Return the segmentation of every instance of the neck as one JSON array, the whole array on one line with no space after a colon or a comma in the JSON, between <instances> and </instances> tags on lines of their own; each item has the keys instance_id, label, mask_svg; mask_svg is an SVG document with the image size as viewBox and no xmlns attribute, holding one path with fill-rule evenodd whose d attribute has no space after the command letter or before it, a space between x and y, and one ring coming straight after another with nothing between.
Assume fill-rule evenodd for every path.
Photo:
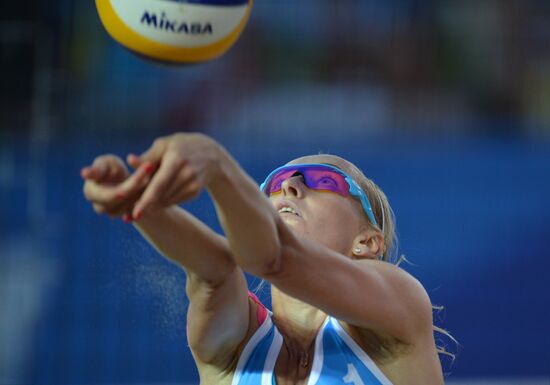
<instances>
[{"instance_id":1,"label":"neck","mask_svg":"<svg viewBox=\"0 0 550 385\"><path fill-rule=\"evenodd\" d=\"M285 294L281 292L274 287L272 287L273 320L278 329L284 337L285 343L288 347L294 350L308 351L311 347L319 330L327 315L320 310Z\"/></svg>"}]
</instances>

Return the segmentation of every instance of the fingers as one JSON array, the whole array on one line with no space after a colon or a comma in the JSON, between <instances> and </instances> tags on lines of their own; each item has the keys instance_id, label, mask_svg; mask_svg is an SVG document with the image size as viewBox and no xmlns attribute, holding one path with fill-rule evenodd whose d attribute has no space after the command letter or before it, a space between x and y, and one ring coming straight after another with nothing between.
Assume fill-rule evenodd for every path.
<instances>
[{"instance_id":1,"label":"fingers","mask_svg":"<svg viewBox=\"0 0 550 385\"><path fill-rule=\"evenodd\" d=\"M116 206L112 207L107 211L104 213L106 214L112 218L116 218L128 216L128 213L132 211L134 201L126 201L128 202L123 202L120 204ZM129 218L130 222L131 218Z\"/></svg>"},{"instance_id":2,"label":"fingers","mask_svg":"<svg viewBox=\"0 0 550 385\"><path fill-rule=\"evenodd\" d=\"M126 203L122 203L117 206L113 207L109 207L105 205L97 203L93 203L92 206L96 214L103 214L107 215L111 218L115 218L123 216L127 214L132 208L131 204Z\"/></svg>"},{"instance_id":3,"label":"fingers","mask_svg":"<svg viewBox=\"0 0 550 385\"><path fill-rule=\"evenodd\" d=\"M154 164L158 164L164 154L169 143L167 139L163 138L159 138L154 141L151 148L146 151L140 156L132 153L128 154L126 158L127 163L133 168L136 169L141 166L144 162L148 161Z\"/></svg>"},{"instance_id":4,"label":"fingers","mask_svg":"<svg viewBox=\"0 0 550 385\"><path fill-rule=\"evenodd\" d=\"M124 213L121 218L124 223L130 223L134 220L131 214L127 213Z\"/></svg>"},{"instance_id":5,"label":"fingers","mask_svg":"<svg viewBox=\"0 0 550 385\"><path fill-rule=\"evenodd\" d=\"M112 182L119 182L127 177L128 172L126 167L120 158L114 155L107 154L98 157L94 160L93 165L82 168L80 173L82 178L88 180L93 180L97 182L101 182L105 181Z\"/></svg>"},{"instance_id":6,"label":"fingers","mask_svg":"<svg viewBox=\"0 0 550 385\"><path fill-rule=\"evenodd\" d=\"M103 205L107 205L111 204L117 200L123 198L122 196L118 196L116 187L107 185L100 184L93 180L87 179L85 183L84 182L83 192L86 199L91 202Z\"/></svg>"},{"instance_id":7,"label":"fingers","mask_svg":"<svg viewBox=\"0 0 550 385\"><path fill-rule=\"evenodd\" d=\"M108 168L103 164L101 165L95 165L89 166L82 168L80 174L83 179L92 180L99 182L100 181L104 178L108 171Z\"/></svg>"},{"instance_id":8,"label":"fingers","mask_svg":"<svg viewBox=\"0 0 550 385\"><path fill-rule=\"evenodd\" d=\"M125 164L117 156L107 155L96 158L91 166L85 167L81 170L81 175L85 179L84 190L84 195L93 205L96 212L111 215L127 208L126 203L131 201L133 203L124 214L124 219L140 218L144 211L153 206L163 206L177 203L195 196L200 192L200 184L198 180L198 171L186 166L188 160L177 154L184 153L198 154L201 150L188 143L187 137L174 135L155 140L150 148L141 155L129 154L126 159L129 165L136 170L130 176Z\"/></svg>"},{"instance_id":9,"label":"fingers","mask_svg":"<svg viewBox=\"0 0 550 385\"><path fill-rule=\"evenodd\" d=\"M129 222L133 219L130 214L136 201L143 192L145 186L141 187L141 189L134 191L129 195L124 197L117 193L115 187L107 187L101 186L97 187L93 185L96 182L88 182L89 186L87 186L85 193L88 199L92 204L94 211L98 214L105 214L112 218L118 217L122 216L125 222Z\"/></svg>"},{"instance_id":10,"label":"fingers","mask_svg":"<svg viewBox=\"0 0 550 385\"><path fill-rule=\"evenodd\" d=\"M122 203L129 201L134 202L142 191L149 181L152 173L154 169L150 163L146 162L132 175L119 185L111 185L99 183L94 180L86 180L83 190L85 198L90 202L111 208Z\"/></svg>"},{"instance_id":11,"label":"fingers","mask_svg":"<svg viewBox=\"0 0 550 385\"><path fill-rule=\"evenodd\" d=\"M126 160L127 162L132 168L137 169L143 162L139 156L132 153L133 154L128 154Z\"/></svg>"},{"instance_id":12,"label":"fingers","mask_svg":"<svg viewBox=\"0 0 550 385\"><path fill-rule=\"evenodd\" d=\"M148 184L155 169L155 168L151 162L146 162L139 166L135 172L116 188L116 197L120 199L134 195L141 190Z\"/></svg>"},{"instance_id":13,"label":"fingers","mask_svg":"<svg viewBox=\"0 0 550 385\"><path fill-rule=\"evenodd\" d=\"M149 161L156 164L160 163L161 158L162 158L169 143L169 140L164 138L159 138L154 141L152 146L139 157L140 162Z\"/></svg>"},{"instance_id":14,"label":"fingers","mask_svg":"<svg viewBox=\"0 0 550 385\"><path fill-rule=\"evenodd\" d=\"M127 223L131 222L133 219L129 213L132 209L132 203L127 202L123 202L113 207L109 207L105 205L97 203L92 204L93 209L96 214L104 214L108 216L113 219L121 217L122 220Z\"/></svg>"},{"instance_id":15,"label":"fingers","mask_svg":"<svg viewBox=\"0 0 550 385\"><path fill-rule=\"evenodd\" d=\"M92 206L96 214L103 214L106 210L105 211L105 206L101 204L95 203L93 203Z\"/></svg>"},{"instance_id":16,"label":"fingers","mask_svg":"<svg viewBox=\"0 0 550 385\"><path fill-rule=\"evenodd\" d=\"M186 201L195 197L201 192L201 184L191 173L187 172L187 176L182 176L181 179L182 179L180 183L174 184L168 188L168 190L164 192L163 202L167 204L177 204L181 202Z\"/></svg>"},{"instance_id":17,"label":"fingers","mask_svg":"<svg viewBox=\"0 0 550 385\"><path fill-rule=\"evenodd\" d=\"M151 206L163 202L162 198L165 190L173 183L178 183L182 180L177 180L178 173L182 170L186 162L186 161L177 156L166 156L161 163L160 167L151 180L149 184L140 198L136 203L132 213L134 218L138 219L142 216L143 212Z\"/></svg>"},{"instance_id":18,"label":"fingers","mask_svg":"<svg viewBox=\"0 0 550 385\"><path fill-rule=\"evenodd\" d=\"M184 167L177 176L173 178L169 185L154 194L155 198L151 201L146 202L144 206L142 206L138 203L136 203L135 209L129 217L129 220L139 220L146 211L152 207L159 206L165 207L192 199L199 195L201 191L201 186L194 173L188 168Z\"/></svg>"}]
</instances>

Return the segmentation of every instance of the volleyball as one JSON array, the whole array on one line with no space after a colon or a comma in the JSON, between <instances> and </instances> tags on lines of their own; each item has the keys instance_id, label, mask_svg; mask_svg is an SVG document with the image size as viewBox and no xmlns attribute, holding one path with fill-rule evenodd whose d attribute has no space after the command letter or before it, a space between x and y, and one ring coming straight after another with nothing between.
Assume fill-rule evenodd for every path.
<instances>
[{"instance_id":1,"label":"volleyball","mask_svg":"<svg viewBox=\"0 0 550 385\"><path fill-rule=\"evenodd\" d=\"M247 23L254 0L96 0L96 7L102 24L113 39L130 50L152 59L175 63L195 63L216 58L226 52L236 41Z\"/></svg>"}]
</instances>

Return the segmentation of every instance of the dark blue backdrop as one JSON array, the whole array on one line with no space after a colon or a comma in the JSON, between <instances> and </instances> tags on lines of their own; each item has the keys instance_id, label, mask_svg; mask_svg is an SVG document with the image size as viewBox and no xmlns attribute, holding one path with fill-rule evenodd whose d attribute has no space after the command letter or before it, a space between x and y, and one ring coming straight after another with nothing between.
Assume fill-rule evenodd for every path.
<instances>
[{"instance_id":1,"label":"dark blue backdrop","mask_svg":"<svg viewBox=\"0 0 550 385\"><path fill-rule=\"evenodd\" d=\"M472 377L547 376L549 372L548 287L547 272L550 267L548 245L550 218L550 154L547 144L509 139L448 140L435 142L418 140L377 141L358 147L320 141L297 145L254 146L251 141L233 142L220 138L246 170L259 182L270 169L296 156L323 151L342 155L358 165L385 190L396 213L402 252L412 264L403 266L424 284L435 304L444 305L446 309L436 317L436 323L450 331L462 345L458 348L447 340L449 350L459 353L455 365L444 362L451 378ZM34 242L41 245L39 255L55 266L57 278L49 291L41 292L42 313L31 334L33 354L26 367L26 382L36 384L68 384L196 382L196 372L186 345L184 275L182 271L156 254L137 234L131 226L95 215L82 196L79 169L99 153L114 152L123 155L130 151L142 151L148 142L94 140L87 138L51 142L42 166L46 176L46 216L44 222L30 223L25 219L27 192L22 182L2 190L1 225L5 240L16 239L23 232L31 231ZM205 194L185 207L214 228L219 229L209 198ZM16 173L24 179L29 167L24 142L16 143Z\"/></svg>"}]
</instances>

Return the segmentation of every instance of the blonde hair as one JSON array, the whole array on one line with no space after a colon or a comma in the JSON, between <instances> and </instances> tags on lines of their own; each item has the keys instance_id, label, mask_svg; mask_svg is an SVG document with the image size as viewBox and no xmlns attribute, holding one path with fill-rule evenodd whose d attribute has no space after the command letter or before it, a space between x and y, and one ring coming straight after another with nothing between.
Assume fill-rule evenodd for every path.
<instances>
[{"instance_id":1,"label":"blonde hair","mask_svg":"<svg viewBox=\"0 0 550 385\"><path fill-rule=\"evenodd\" d=\"M401 259L397 257L398 245L398 241L395 223L395 215L390 205L387 197L378 185L364 175L360 169L346 160L342 159L349 168L346 172L352 176L366 194L371 205L377 224L373 224L368 220L368 226L382 233L384 240L384 251L381 259L387 262L399 264Z\"/></svg>"},{"instance_id":2,"label":"blonde hair","mask_svg":"<svg viewBox=\"0 0 550 385\"><path fill-rule=\"evenodd\" d=\"M383 235L384 241L384 251L380 259L398 266L403 262L409 262L403 254L398 257L398 239L396 229L396 224L395 215L387 197L378 185L364 175L360 169L352 163L338 156L329 154L319 154L321 155L335 158L339 164L333 164L350 175L359 185L366 194L373 210L377 225L371 223L365 212L365 217L370 228L377 230ZM437 353L450 357L454 362L455 355L447 350L446 345L438 338L441 343L436 345ZM458 345L456 339L446 330L435 325L432 325L434 333L438 333L445 336ZM439 312L443 310L443 306L432 305L433 310Z\"/></svg>"}]
</instances>

